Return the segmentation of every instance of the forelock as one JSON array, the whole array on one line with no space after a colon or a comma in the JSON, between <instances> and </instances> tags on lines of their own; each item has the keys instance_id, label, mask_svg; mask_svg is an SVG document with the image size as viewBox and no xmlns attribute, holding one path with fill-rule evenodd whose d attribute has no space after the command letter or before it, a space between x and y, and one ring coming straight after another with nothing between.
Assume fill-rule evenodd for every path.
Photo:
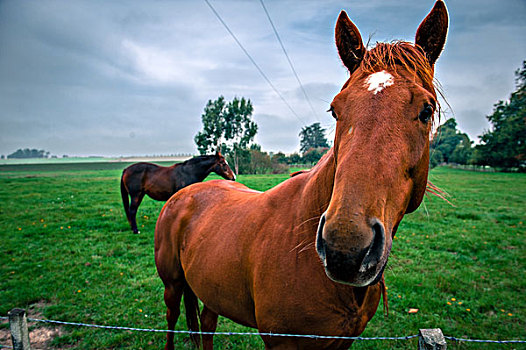
<instances>
[{"instance_id":1,"label":"forelock","mask_svg":"<svg viewBox=\"0 0 526 350\"><path fill-rule=\"evenodd\" d=\"M402 68L419 78L423 83L425 88L436 95L433 81L434 73L433 67L429 63L422 49L408 42L401 41L397 41L392 43L377 43L375 47L367 51L361 63L362 72L371 74L383 70L392 71L396 72L398 69Z\"/></svg>"}]
</instances>

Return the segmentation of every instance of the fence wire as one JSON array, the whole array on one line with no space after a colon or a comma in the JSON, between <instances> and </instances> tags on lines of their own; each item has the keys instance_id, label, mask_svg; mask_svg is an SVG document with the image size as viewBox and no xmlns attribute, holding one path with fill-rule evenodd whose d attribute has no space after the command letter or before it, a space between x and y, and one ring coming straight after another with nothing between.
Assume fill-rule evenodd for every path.
<instances>
[{"instance_id":1,"label":"fence wire","mask_svg":"<svg viewBox=\"0 0 526 350\"><path fill-rule=\"evenodd\" d=\"M182 330L171 330L149 329L129 327L113 326L109 326L81 323L27 318L28 321L71 326L87 327L103 329L135 331L143 332L162 333L186 334L191 335L211 335L242 336L262 336L285 337L307 338L316 339L329 339L352 340L362 340L366 341L379 340L408 340L419 337L418 335L414 335L395 337L363 337L359 336L355 337L333 336L311 335L272 333L248 332L209 332ZM512 343L526 343L526 340L489 340L475 339L459 338L451 336L444 336L445 339L460 342L491 343L507 344ZM8 317L0 316L0 319L8 319Z\"/></svg>"},{"instance_id":2,"label":"fence wire","mask_svg":"<svg viewBox=\"0 0 526 350\"><path fill-rule=\"evenodd\" d=\"M331 339L354 340L407 340L418 337L418 335L414 335L397 337L356 337L332 336L312 335L291 334L273 333L247 332L210 332L181 330L170 330L150 329L116 326L108 326L82 323L47 320L27 318L28 321L73 326L87 327L104 329L117 330L137 331L142 332L163 333L186 334L190 335L194 334L203 335L223 335L232 336L236 335L243 336L262 336L285 337L310 338L315 339ZM1 318L6 319L9 317L0 317Z\"/></svg>"}]
</instances>

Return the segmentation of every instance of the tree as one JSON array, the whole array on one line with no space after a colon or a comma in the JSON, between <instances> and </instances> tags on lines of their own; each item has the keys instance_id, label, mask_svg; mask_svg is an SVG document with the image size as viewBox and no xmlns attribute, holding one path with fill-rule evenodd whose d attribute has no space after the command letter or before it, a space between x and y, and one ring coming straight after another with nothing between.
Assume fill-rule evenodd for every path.
<instances>
[{"instance_id":1,"label":"tree","mask_svg":"<svg viewBox=\"0 0 526 350\"><path fill-rule=\"evenodd\" d=\"M509 101L500 101L494 105L494 110L492 114L486 117L492 126L491 130L486 131L480 136L481 144L476 146L476 155L475 159L476 163L483 165L488 165L496 167L511 168L515 167L523 169L526 165L526 59L522 65L522 69L516 70L516 91L511 94Z\"/></svg>"},{"instance_id":2,"label":"tree","mask_svg":"<svg viewBox=\"0 0 526 350\"><path fill-rule=\"evenodd\" d=\"M202 116L203 130L199 132L194 139L200 153L203 154L216 151L220 151L233 159L236 173L239 173L239 166L240 154L247 149L257 133L258 125L251 119L253 107L250 101L244 98L239 99L236 97L230 102L226 103L223 96L219 96L217 100L213 101L209 100L205 108Z\"/></svg>"},{"instance_id":3,"label":"tree","mask_svg":"<svg viewBox=\"0 0 526 350\"><path fill-rule=\"evenodd\" d=\"M212 101L210 99L204 109L204 113L202 115L203 130L196 135L194 139L195 142L201 155L213 152L219 149L221 142L221 138L224 132L225 119L224 115L225 105L225 101L223 96L219 96L218 100Z\"/></svg>"},{"instance_id":4,"label":"tree","mask_svg":"<svg viewBox=\"0 0 526 350\"><path fill-rule=\"evenodd\" d=\"M320 122L316 122L309 126L303 127L299 134L300 138L300 152L304 153L312 148L328 148L329 146L327 140L325 136L325 129L321 128Z\"/></svg>"},{"instance_id":5,"label":"tree","mask_svg":"<svg viewBox=\"0 0 526 350\"><path fill-rule=\"evenodd\" d=\"M430 154L429 167L432 168L433 168L440 164L444 163L444 158L442 153L440 150L432 149L430 150Z\"/></svg>"},{"instance_id":6,"label":"tree","mask_svg":"<svg viewBox=\"0 0 526 350\"><path fill-rule=\"evenodd\" d=\"M319 147L317 148L312 148L304 152L303 159L305 163L308 163L313 164L318 162L321 158L329 149L328 147Z\"/></svg>"},{"instance_id":7,"label":"tree","mask_svg":"<svg viewBox=\"0 0 526 350\"><path fill-rule=\"evenodd\" d=\"M457 138L458 142L453 151L449 157L449 161L452 163L461 164L468 164L471 160L473 153L472 142L469 138L466 133L457 133Z\"/></svg>"},{"instance_id":8,"label":"tree","mask_svg":"<svg viewBox=\"0 0 526 350\"><path fill-rule=\"evenodd\" d=\"M434 134L430 149L430 166L433 167L441 163L447 163L468 164L472 154L472 142L467 134L463 133L457 129L457 123L454 118L450 118L443 124L439 126L436 133Z\"/></svg>"}]
</instances>

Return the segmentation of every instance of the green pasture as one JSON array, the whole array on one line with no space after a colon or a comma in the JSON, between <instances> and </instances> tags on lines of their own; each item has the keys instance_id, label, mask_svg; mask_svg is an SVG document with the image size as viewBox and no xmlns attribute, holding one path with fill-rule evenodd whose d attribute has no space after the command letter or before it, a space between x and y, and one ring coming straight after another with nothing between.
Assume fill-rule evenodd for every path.
<instances>
[{"instance_id":1,"label":"green pasture","mask_svg":"<svg viewBox=\"0 0 526 350\"><path fill-rule=\"evenodd\" d=\"M141 235L132 234L124 215L119 190L119 182L124 163L0 165L0 317L14 307L35 308L47 319L103 325L166 329L162 284L156 273L153 255L154 226L163 203L146 198L139 209L138 219ZM364 333L364 337L414 335L421 328L441 328L446 335L474 339L526 339L525 227L526 174L482 173L442 168L431 171L430 178L433 183L449 193L452 205L436 197L427 197L418 211L405 217L397 233L385 278L388 287L389 315L384 317L381 306ZM161 349L164 343L165 334L72 327L64 327L65 334L53 341L52 346L59 348L94 349ZM262 341L256 336L215 336L216 349L263 349ZM265 190L286 179L288 175L241 175L237 180L257 190ZM356 341L352 349L417 349L417 340L398 341ZM462 343L448 342L448 349L525 349L520 345ZM218 331L253 331L221 318ZM180 349L191 349L186 336L176 336ZM185 330L186 324L181 316L176 329ZM409 309L418 309L417 313L409 313Z\"/></svg>"}]
</instances>

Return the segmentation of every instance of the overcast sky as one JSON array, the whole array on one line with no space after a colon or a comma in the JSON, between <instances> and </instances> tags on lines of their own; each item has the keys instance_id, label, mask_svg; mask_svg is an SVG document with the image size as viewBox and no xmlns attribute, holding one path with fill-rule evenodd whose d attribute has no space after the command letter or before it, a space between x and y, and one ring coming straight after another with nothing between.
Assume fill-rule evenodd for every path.
<instances>
[{"instance_id":1,"label":"overcast sky","mask_svg":"<svg viewBox=\"0 0 526 350\"><path fill-rule=\"evenodd\" d=\"M349 75L338 58L334 42L334 23L341 9L345 9L360 30L365 41L372 35L371 43L400 39L411 41L419 24L433 6L433 1L413 0L311 1L263 0L267 9L309 97L311 108L289 66L259 0L208 0L292 108L293 113L263 78L203 0L147 1L40 0L36 1L0 0L0 154L8 155L19 148L39 148L57 155L97 155L110 156L197 153L193 138L201 128L201 115L208 100L223 94L228 101L236 96L249 98L254 106L254 119L260 128L255 140L266 151L294 152L299 150L299 133L302 127L319 121L326 130L334 129L334 122L326 112L328 105ZM449 0L450 28L445 50L436 65L436 74L452 110L460 128L474 140L489 126L484 116L491 114L495 102L507 98L515 88L514 72L526 57L526 0Z\"/></svg>"}]
</instances>

